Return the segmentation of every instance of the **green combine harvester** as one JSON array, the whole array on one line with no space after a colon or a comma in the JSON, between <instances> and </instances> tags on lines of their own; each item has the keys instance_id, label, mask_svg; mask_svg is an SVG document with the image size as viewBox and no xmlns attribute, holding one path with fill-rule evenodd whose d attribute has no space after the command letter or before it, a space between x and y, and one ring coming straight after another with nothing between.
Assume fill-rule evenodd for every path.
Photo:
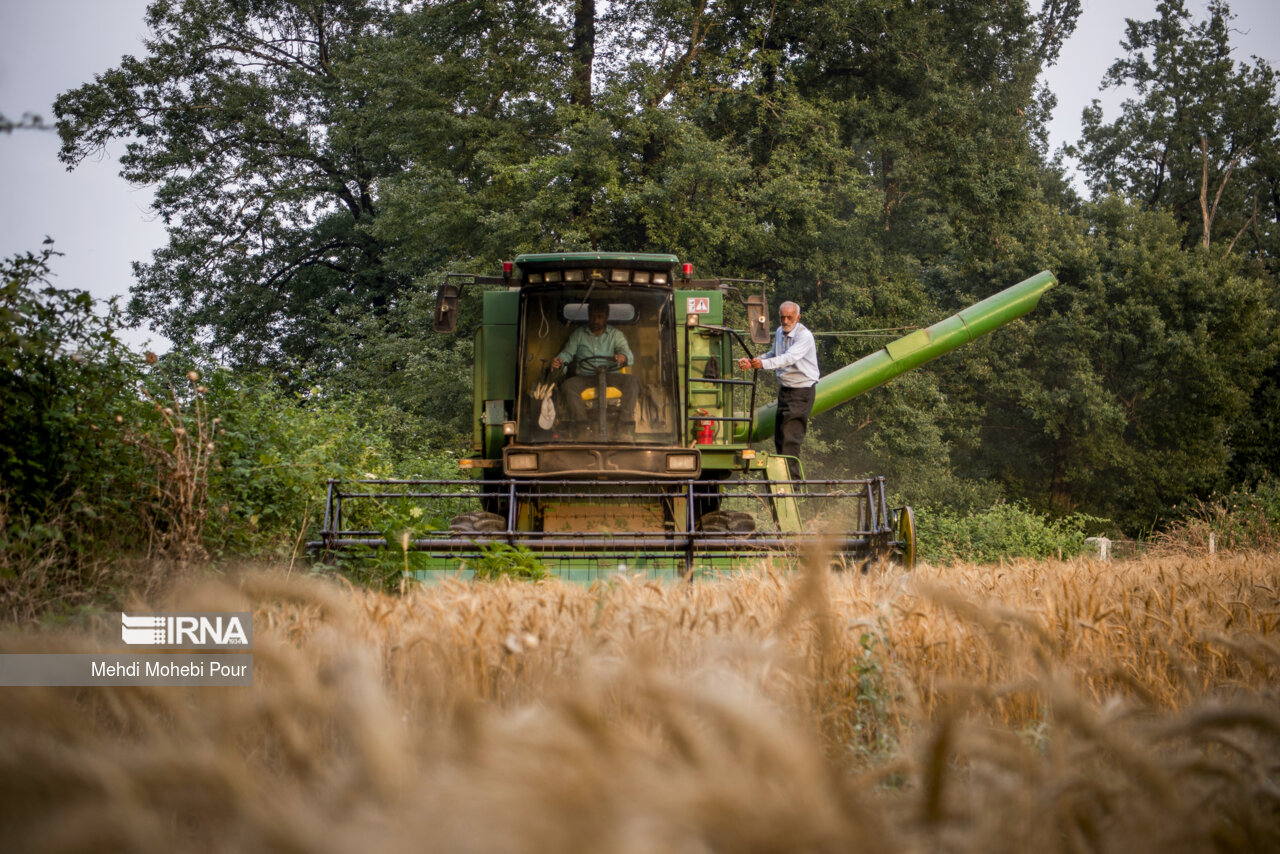
<instances>
[{"instance_id":1,"label":"green combine harvester","mask_svg":"<svg viewBox=\"0 0 1280 854\"><path fill-rule=\"evenodd\" d=\"M436 295L436 332L453 333L463 287L483 287L483 319L475 338L472 456L463 460L459 479L330 481L320 539L309 546L321 556L392 548L415 552L414 571L423 576L464 568L503 544L528 550L554 575L585 582L617 571L678 578L754 565L780 556L815 555L837 567L863 568L892 560L910 568L916 559L915 521L910 507L889 508L883 478L791 480L787 459L772 452L775 405L757 406L758 372L739 375L736 360L765 351L772 340L763 281L692 278L692 267L669 254L581 253L523 255L503 265L503 276L450 275ZM1044 271L926 329L918 330L819 380L812 414L820 414L1028 313L1056 280ZM558 364L573 331L605 321L622 334L629 357L599 356ZM371 529L386 512L418 522L401 532Z\"/></svg>"}]
</instances>

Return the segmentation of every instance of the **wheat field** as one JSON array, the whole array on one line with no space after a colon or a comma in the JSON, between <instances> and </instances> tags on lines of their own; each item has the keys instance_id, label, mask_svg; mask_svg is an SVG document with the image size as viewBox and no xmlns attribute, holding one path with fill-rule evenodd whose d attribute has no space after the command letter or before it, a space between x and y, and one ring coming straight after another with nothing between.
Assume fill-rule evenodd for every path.
<instances>
[{"instance_id":1,"label":"wheat field","mask_svg":"<svg viewBox=\"0 0 1280 854\"><path fill-rule=\"evenodd\" d=\"M0 838L6 851L569 852L875 852L1280 851L1280 556L1237 555L965 566L865 575L760 570L712 582L661 584L623 578L587 589L554 582L442 583L389 595L270 570L181 583L137 609L254 611L255 686L251 688L0 688ZM3 635L3 652L81 650L91 632Z\"/></svg>"}]
</instances>

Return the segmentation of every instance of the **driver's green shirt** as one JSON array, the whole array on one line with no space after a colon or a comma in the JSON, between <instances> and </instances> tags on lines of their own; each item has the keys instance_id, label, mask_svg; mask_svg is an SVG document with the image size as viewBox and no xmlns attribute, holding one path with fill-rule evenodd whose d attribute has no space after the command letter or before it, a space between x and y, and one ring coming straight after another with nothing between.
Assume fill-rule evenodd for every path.
<instances>
[{"instance_id":1,"label":"driver's green shirt","mask_svg":"<svg viewBox=\"0 0 1280 854\"><path fill-rule=\"evenodd\" d=\"M620 352L625 356L627 365L631 365L634 359L626 339L622 332L614 327L607 325L600 335L593 335L588 326L580 326L572 332L562 351L556 356L564 362L575 365L575 373L579 373L577 366L581 360L596 356L611 358Z\"/></svg>"}]
</instances>

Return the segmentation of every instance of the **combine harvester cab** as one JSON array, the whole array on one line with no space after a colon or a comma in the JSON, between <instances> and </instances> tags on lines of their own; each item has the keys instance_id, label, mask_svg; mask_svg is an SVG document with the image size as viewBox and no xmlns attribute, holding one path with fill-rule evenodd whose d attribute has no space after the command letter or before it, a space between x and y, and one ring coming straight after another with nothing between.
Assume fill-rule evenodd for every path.
<instances>
[{"instance_id":1,"label":"combine harvester cab","mask_svg":"<svg viewBox=\"0 0 1280 854\"><path fill-rule=\"evenodd\" d=\"M453 333L462 288L483 286L483 318L475 339L472 456L461 462L467 476L452 480L331 481L320 540L310 545L321 554L393 546L420 553L412 567L422 575L465 568L501 543L529 550L552 574L584 582L619 571L674 578L747 567L777 556L803 554L844 568L894 560L910 568L915 559L915 527L911 508L888 508L883 478L790 480L786 459L759 445L773 436L774 405L757 407L758 371L739 376L736 360L766 350L771 339L763 282L752 280L693 280L691 267L669 254L565 253L520 256L497 277L452 275L437 294L436 332ZM1043 272L927 329L919 330L821 379L815 393L816 415L1029 312L1055 280ZM626 365L609 355L556 364L576 330L597 331L601 323ZM371 506L422 522L406 532L373 530Z\"/></svg>"}]
</instances>

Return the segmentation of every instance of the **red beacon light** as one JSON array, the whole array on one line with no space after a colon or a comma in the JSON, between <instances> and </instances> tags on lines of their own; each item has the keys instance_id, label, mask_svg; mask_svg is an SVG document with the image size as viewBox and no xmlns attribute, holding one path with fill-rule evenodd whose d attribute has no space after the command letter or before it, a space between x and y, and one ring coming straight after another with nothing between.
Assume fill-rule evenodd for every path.
<instances>
[{"instance_id":1,"label":"red beacon light","mask_svg":"<svg viewBox=\"0 0 1280 854\"><path fill-rule=\"evenodd\" d=\"M514 266L512 261L502 261L502 272L505 279L511 278L513 272Z\"/></svg>"},{"instance_id":2,"label":"red beacon light","mask_svg":"<svg viewBox=\"0 0 1280 854\"><path fill-rule=\"evenodd\" d=\"M691 277L693 268L691 263L683 263L682 266L682 276L685 281L688 281Z\"/></svg>"}]
</instances>

